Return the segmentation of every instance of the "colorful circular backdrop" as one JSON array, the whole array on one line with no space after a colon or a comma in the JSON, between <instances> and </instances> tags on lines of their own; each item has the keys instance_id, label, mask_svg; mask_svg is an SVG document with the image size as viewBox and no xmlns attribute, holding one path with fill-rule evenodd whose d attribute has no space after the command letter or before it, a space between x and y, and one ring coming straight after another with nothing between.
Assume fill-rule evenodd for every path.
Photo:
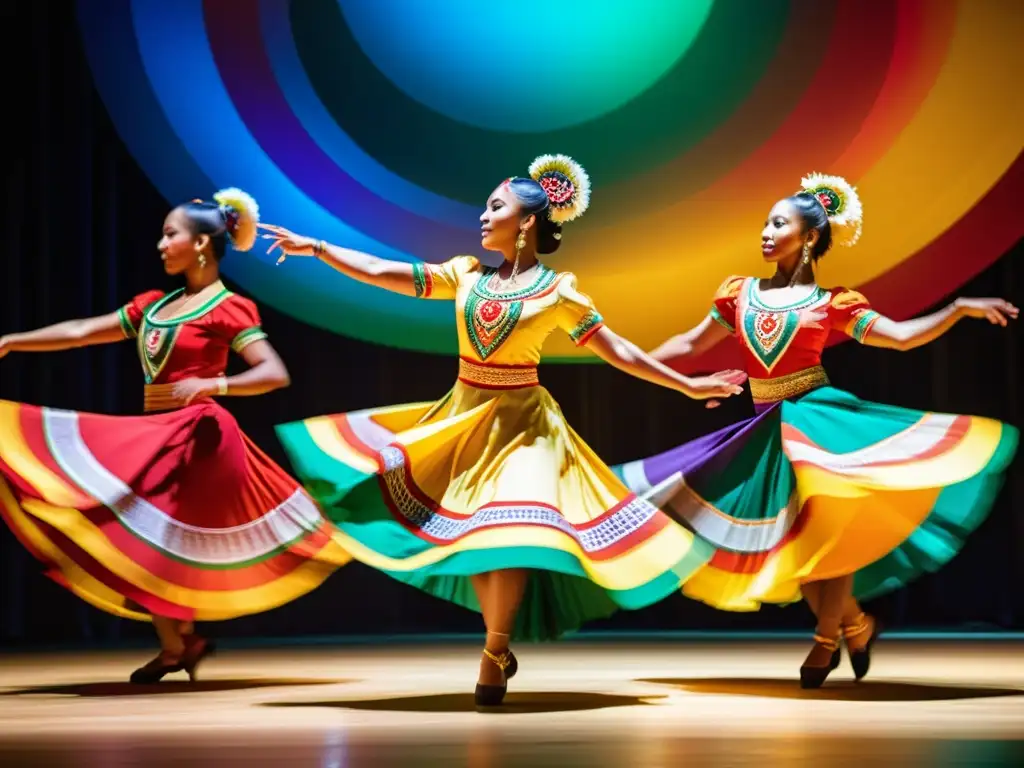
<instances>
[{"instance_id":1,"label":"colorful circular backdrop","mask_svg":"<svg viewBox=\"0 0 1024 768\"><path fill-rule=\"evenodd\" d=\"M523 173L536 154L569 153L586 165L595 184L591 211L571 226L550 266L575 272L613 328L647 348L701 320L718 283L729 274L763 274L758 245L763 218L777 198L791 193L809 170L843 175L859 187L866 213L864 236L856 248L832 252L822 264L822 282L861 287L884 313L903 318L933 303L994 261L1024 235L1018 200L1024 192L1024 102L1015 96L1024 59L1024 5L996 0L772 1L563 0L531 16L518 6L451 0L442 6L413 0L184 0L173 2L109 0L100 14L89 0L79 0L79 22L98 88L128 148L168 200L176 202L237 185L257 196L266 220L387 258L440 261L459 253L480 254L477 217L488 194L503 177ZM264 254L234 255L224 263L227 274L260 300L310 323L365 341L430 352L455 353L454 313L447 303L410 300L356 283L311 260L291 259L280 267ZM593 360L561 338L548 347L554 360Z\"/></svg>"}]
</instances>

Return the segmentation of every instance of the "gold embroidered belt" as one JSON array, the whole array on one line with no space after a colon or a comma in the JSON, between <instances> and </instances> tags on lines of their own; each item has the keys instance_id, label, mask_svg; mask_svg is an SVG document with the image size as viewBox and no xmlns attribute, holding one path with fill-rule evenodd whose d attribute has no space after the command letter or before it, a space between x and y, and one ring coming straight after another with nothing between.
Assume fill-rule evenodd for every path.
<instances>
[{"instance_id":1,"label":"gold embroidered belt","mask_svg":"<svg viewBox=\"0 0 1024 768\"><path fill-rule=\"evenodd\" d=\"M144 411L147 412L176 410L181 407L180 401L173 397L172 392L173 384L149 384L144 386Z\"/></svg>"},{"instance_id":2,"label":"gold embroidered belt","mask_svg":"<svg viewBox=\"0 0 1024 768\"><path fill-rule=\"evenodd\" d=\"M489 364L472 361L464 358L460 358L458 380L473 387L488 389L516 389L537 386L539 382L536 366L526 365L521 366Z\"/></svg>"},{"instance_id":3,"label":"gold embroidered belt","mask_svg":"<svg viewBox=\"0 0 1024 768\"><path fill-rule=\"evenodd\" d=\"M174 384L149 384L144 386L144 402L143 409L145 413L177 410L185 406L180 401L172 395ZM192 404L203 402L212 402L212 398L204 397L193 399Z\"/></svg>"},{"instance_id":4,"label":"gold embroidered belt","mask_svg":"<svg viewBox=\"0 0 1024 768\"><path fill-rule=\"evenodd\" d=\"M828 385L829 380L823 367L819 365L779 377L768 379L760 379L750 378L749 383L752 396L755 403L773 403L802 394L818 387Z\"/></svg>"}]
</instances>

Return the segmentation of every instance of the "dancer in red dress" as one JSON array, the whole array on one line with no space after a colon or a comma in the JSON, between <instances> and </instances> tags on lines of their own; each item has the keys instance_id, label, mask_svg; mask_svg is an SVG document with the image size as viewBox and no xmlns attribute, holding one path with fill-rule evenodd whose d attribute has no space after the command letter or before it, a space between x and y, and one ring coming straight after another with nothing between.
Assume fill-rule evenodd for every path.
<instances>
[{"instance_id":1,"label":"dancer in red dress","mask_svg":"<svg viewBox=\"0 0 1024 768\"><path fill-rule=\"evenodd\" d=\"M0 337L0 358L11 352L44 352L134 339L144 371L146 415L122 417L73 412L0 401L0 513L24 545L47 565L50 576L90 603L119 616L153 621L162 647L158 656L131 675L132 682L151 683L182 669L193 679L198 665L213 649L212 643L195 633L193 621L226 619L267 610L312 591L350 556L330 538L332 528L299 485L254 445L214 397L259 395L289 385L288 371L263 333L256 304L227 290L219 277L219 263L229 242L240 251L254 243L259 210L250 196L234 188L216 194L213 202L196 201L176 207L166 217L159 249L167 274L184 276L185 287L170 293L144 292L113 313ZM236 376L224 376L231 350L242 356L249 368Z\"/></svg>"}]
</instances>

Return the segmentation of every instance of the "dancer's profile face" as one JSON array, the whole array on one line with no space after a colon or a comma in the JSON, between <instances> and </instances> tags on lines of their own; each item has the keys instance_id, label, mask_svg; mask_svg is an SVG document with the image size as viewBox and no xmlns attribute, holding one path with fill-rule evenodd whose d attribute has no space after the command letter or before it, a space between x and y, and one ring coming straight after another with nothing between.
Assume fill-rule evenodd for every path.
<instances>
[{"instance_id":1,"label":"dancer's profile face","mask_svg":"<svg viewBox=\"0 0 1024 768\"><path fill-rule=\"evenodd\" d=\"M182 274L196 264L202 249L208 243L209 237L204 235L196 236L192 233L189 219L181 208L175 208L164 218L163 235L158 244L166 273L172 275Z\"/></svg>"},{"instance_id":2,"label":"dancer's profile face","mask_svg":"<svg viewBox=\"0 0 1024 768\"><path fill-rule=\"evenodd\" d=\"M480 217L481 227L481 244L483 248L493 251L507 251L513 246L520 232L522 214L521 205L507 183L503 183L494 190L488 199L486 207Z\"/></svg>"},{"instance_id":3,"label":"dancer's profile face","mask_svg":"<svg viewBox=\"0 0 1024 768\"><path fill-rule=\"evenodd\" d=\"M803 220L798 210L788 200L780 200L771 210L763 228L761 238L763 259L769 263L789 262L801 257L804 244L809 241L813 244L815 233L805 233Z\"/></svg>"}]
</instances>

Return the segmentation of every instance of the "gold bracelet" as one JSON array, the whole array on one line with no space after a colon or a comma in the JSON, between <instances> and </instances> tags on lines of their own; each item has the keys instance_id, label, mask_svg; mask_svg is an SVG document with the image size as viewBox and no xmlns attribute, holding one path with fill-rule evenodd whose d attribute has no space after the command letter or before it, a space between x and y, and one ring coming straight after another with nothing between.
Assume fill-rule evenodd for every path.
<instances>
[{"instance_id":1,"label":"gold bracelet","mask_svg":"<svg viewBox=\"0 0 1024 768\"><path fill-rule=\"evenodd\" d=\"M228 394L228 382L226 376L221 376L217 378L217 394L221 396Z\"/></svg>"},{"instance_id":2,"label":"gold bracelet","mask_svg":"<svg viewBox=\"0 0 1024 768\"><path fill-rule=\"evenodd\" d=\"M314 245L313 250L313 254L315 258L322 258L326 253L326 248L327 246L325 240L318 240Z\"/></svg>"}]
</instances>

